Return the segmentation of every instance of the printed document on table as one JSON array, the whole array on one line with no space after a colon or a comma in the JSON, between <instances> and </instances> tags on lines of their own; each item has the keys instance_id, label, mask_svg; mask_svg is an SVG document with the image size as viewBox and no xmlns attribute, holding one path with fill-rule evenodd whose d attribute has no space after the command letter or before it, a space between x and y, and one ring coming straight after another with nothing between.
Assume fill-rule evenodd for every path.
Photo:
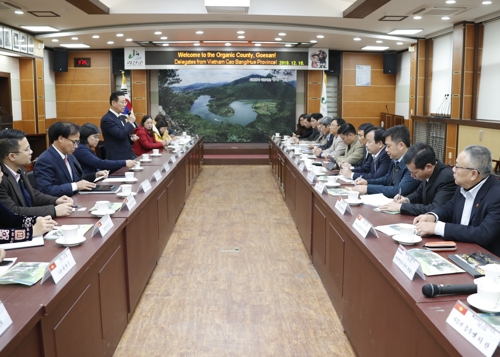
<instances>
[{"instance_id":1,"label":"printed document on table","mask_svg":"<svg viewBox=\"0 0 500 357\"><path fill-rule=\"evenodd\" d=\"M383 194L379 193L380 194L361 195L360 197L363 202L363 204L378 207L386 204L393 201L393 200L384 196Z\"/></svg>"}]
</instances>

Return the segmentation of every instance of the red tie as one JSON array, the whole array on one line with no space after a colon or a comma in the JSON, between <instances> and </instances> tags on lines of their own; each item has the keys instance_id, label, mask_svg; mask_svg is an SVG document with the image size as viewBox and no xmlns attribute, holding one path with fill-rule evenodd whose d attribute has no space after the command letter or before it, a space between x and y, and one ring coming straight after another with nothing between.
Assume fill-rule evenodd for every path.
<instances>
[{"instance_id":1,"label":"red tie","mask_svg":"<svg viewBox=\"0 0 500 357\"><path fill-rule=\"evenodd\" d=\"M71 167L68 161L67 156L67 154L64 158L64 161L65 163L71 178L72 180L73 178Z\"/></svg>"}]
</instances>

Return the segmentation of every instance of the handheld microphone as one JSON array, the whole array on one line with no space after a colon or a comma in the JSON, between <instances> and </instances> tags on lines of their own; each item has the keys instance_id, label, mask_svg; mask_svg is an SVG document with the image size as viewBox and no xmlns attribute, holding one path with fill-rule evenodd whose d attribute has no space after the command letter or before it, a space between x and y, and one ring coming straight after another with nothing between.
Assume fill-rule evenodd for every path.
<instances>
[{"instance_id":1,"label":"handheld microphone","mask_svg":"<svg viewBox=\"0 0 500 357\"><path fill-rule=\"evenodd\" d=\"M424 296L429 297L433 297L437 295L453 295L470 294L477 293L477 284L458 284L450 285L438 284L440 285L432 284L426 284L422 286L422 292Z\"/></svg>"}]
</instances>

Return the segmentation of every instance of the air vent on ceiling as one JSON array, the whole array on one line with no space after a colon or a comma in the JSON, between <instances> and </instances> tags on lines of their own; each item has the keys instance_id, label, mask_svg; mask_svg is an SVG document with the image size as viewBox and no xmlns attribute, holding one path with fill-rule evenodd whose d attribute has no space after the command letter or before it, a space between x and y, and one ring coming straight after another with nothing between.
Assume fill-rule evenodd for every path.
<instances>
[{"instance_id":1,"label":"air vent on ceiling","mask_svg":"<svg viewBox=\"0 0 500 357\"><path fill-rule=\"evenodd\" d=\"M414 15L425 16L437 16L441 17L446 16L452 16L457 15L470 9L474 6L453 6L431 5L424 5L410 12L409 15L416 16Z\"/></svg>"},{"instance_id":2,"label":"air vent on ceiling","mask_svg":"<svg viewBox=\"0 0 500 357\"><path fill-rule=\"evenodd\" d=\"M300 48L309 48L313 46L315 44L313 43L298 43L298 44L291 47Z\"/></svg>"},{"instance_id":3,"label":"air vent on ceiling","mask_svg":"<svg viewBox=\"0 0 500 357\"><path fill-rule=\"evenodd\" d=\"M402 16L388 15L390 16L385 16L379 19L379 21L387 21L396 22L401 21L407 18L409 16Z\"/></svg>"},{"instance_id":4,"label":"air vent on ceiling","mask_svg":"<svg viewBox=\"0 0 500 357\"><path fill-rule=\"evenodd\" d=\"M33 16L40 17L59 17L61 16L51 11L29 11L27 12L33 15Z\"/></svg>"}]
</instances>

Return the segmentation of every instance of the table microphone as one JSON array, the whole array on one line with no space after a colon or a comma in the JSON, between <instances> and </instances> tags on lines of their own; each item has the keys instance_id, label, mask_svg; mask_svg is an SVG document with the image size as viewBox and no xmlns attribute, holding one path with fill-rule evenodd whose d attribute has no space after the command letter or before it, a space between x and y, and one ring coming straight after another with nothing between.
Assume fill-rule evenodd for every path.
<instances>
[{"instance_id":1,"label":"table microphone","mask_svg":"<svg viewBox=\"0 0 500 357\"><path fill-rule=\"evenodd\" d=\"M477 293L477 284L458 284L450 285L438 284L440 285L432 284L426 284L422 286L422 292L424 296L429 297L433 297L437 295L453 295L470 294Z\"/></svg>"}]
</instances>

